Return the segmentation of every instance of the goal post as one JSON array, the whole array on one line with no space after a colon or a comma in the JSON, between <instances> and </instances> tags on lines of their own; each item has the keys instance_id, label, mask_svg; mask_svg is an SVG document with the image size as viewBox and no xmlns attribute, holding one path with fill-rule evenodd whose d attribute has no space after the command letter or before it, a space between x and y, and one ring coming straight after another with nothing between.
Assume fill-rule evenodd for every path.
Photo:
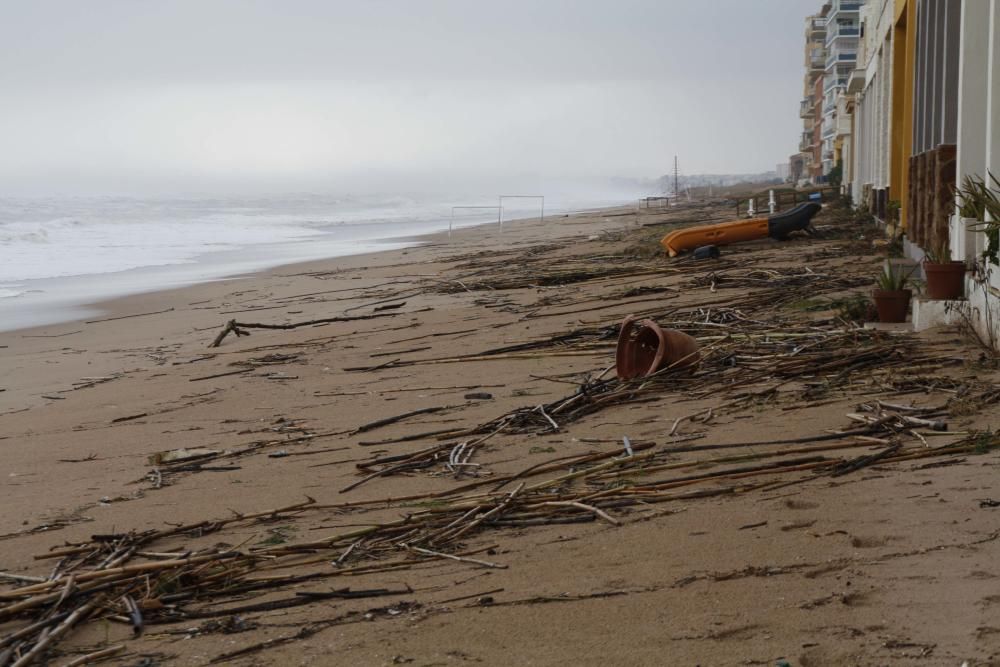
<instances>
[{"instance_id":1,"label":"goal post","mask_svg":"<svg viewBox=\"0 0 1000 667\"><path fill-rule=\"evenodd\" d=\"M535 199L540 200L540 222L544 222L545 206L545 199L544 195L526 195L515 194L511 195L499 195L498 199L499 211L498 221L501 233L503 229L503 217L504 211L503 204L505 199Z\"/></svg>"}]
</instances>

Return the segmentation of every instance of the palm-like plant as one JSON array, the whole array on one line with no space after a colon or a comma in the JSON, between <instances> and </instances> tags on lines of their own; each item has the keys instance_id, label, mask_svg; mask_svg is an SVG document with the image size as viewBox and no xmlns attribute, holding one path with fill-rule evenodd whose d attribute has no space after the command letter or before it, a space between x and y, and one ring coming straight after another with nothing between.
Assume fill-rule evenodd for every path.
<instances>
[{"instance_id":1,"label":"palm-like plant","mask_svg":"<svg viewBox=\"0 0 1000 667\"><path fill-rule=\"evenodd\" d=\"M906 289L913 271L905 272L900 268L896 267L893 262L888 261L884 267L882 273L875 279L879 289L885 291L900 291Z\"/></svg>"},{"instance_id":2,"label":"palm-like plant","mask_svg":"<svg viewBox=\"0 0 1000 667\"><path fill-rule=\"evenodd\" d=\"M979 176L967 175L963 180L962 188L957 191L959 203L959 212L962 217L977 220L970 227L975 230L983 232L987 237L988 244L984 255L990 259L994 264L1000 263L1000 195L1000 181L993 174L988 172L990 186Z\"/></svg>"}]
</instances>

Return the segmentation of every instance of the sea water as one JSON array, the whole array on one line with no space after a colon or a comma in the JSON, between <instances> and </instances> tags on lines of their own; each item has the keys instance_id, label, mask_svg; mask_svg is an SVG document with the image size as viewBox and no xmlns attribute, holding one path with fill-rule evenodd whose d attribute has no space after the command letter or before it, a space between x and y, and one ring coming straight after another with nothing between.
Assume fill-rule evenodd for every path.
<instances>
[{"instance_id":1,"label":"sea water","mask_svg":"<svg viewBox=\"0 0 1000 667\"><path fill-rule=\"evenodd\" d=\"M301 194L262 198L137 199L133 198L0 198L0 331L77 319L98 312L85 306L108 298L193 284L297 262L415 245L414 236L447 230L452 219L452 205L494 205L496 197L441 197L390 195L340 196ZM599 199L584 197L546 199L547 214L625 203L625 198L603 196ZM496 210L457 210L454 219L456 228L497 221ZM527 200L512 205L505 201L505 219L537 215L539 202Z\"/></svg>"}]
</instances>

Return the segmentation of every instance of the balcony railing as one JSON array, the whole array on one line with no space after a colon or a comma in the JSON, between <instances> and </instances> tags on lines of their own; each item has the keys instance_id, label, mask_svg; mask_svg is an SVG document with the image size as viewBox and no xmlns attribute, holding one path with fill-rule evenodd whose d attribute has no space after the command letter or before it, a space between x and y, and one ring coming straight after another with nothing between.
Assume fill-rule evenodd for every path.
<instances>
[{"instance_id":1,"label":"balcony railing","mask_svg":"<svg viewBox=\"0 0 1000 667\"><path fill-rule=\"evenodd\" d=\"M809 26L810 33L814 34L821 33L825 32L827 26L827 22L825 18L813 18Z\"/></svg>"},{"instance_id":2,"label":"balcony railing","mask_svg":"<svg viewBox=\"0 0 1000 667\"><path fill-rule=\"evenodd\" d=\"M824 94L826 94L838 87L846 87L848 83L848 77L828 77L824 84Z\"/></svg>"},{"instance_id":3,"label":"balcony railing","mask_svg":"<svg viewBox=\"0 0 1000 667\"><path fill-rule=\"evenodd\" d=\"M856 0L835 0L826 18L827 18L828 25L833 23L835 18L839 14L844 13L859 12L863 3Z\"/></svg>"},{"instance_id":4,"label":"balcony railing","mask_svg":"<svg viewBox=\"0 0 1000 667\"><path fill-rule=\"evenodd\" d=\"M831 27L827 30L825 42L828 47L831 44L838 38L855 38L860 36L860 29L856 26L831 25Z\"/></svg>"},{"instance_id":5,"label":"balcony railing","mask_svg":"<svg viewBox=\"0 0 1000 667\"><path fill-rule=\"evenodd\" d=\"M857 52L836 52L829 55L826 61L826 70L837 64L849 64L857 61Z\"/></svg>"},{"instance_id":6,"label":"balcony railing","mask_svg":"<svg viewBox=\"0 0 1000 667\"><path fill-rule=\"evenodd\" d=\"M815 105L811 99L807 99L800 102L800 118L809 118L813 117L815 109Z\"/></svg>"}]
</instances>

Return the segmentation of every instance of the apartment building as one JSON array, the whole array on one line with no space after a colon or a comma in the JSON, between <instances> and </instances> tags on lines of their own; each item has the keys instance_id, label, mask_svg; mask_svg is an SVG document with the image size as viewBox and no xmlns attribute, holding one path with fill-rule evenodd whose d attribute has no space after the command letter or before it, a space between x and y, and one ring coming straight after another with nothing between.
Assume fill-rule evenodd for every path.
<instances>
[{"instance_id":1,"label":"apartment building","mask_svg":"<svg viewBox=\"0 0 1000 667\"><path fill-rule=\"evenodd\" d=\"M802 164L797 181L807 179L814 183L822 180L821 132L822 84L826 60L826 14L829 10L829 5L824 5L819 13L805 18L805 36L803 98L800 104L800 116L803 122L802 132L799 144L800 159L795 161Z\"/></svg>"},{"instance_id":2,"label":"apartment building","mask_svg":"<svg viewBox=\"0 0 1000 667\"><path fill-rule=\"evenodd\" d=\"M833 0L828 5L825 28L825 41L826 59L824 63L821 133L821 150L822 172L827 177L842 162L844 146L853 129L848 113L847 88L849 78L856 65L860 31L860 9L865 4L863 0Z\"/></svg>"},{"instance_id":3,"label":"apartment building","mask_svg":"<svg viewBox=\"0 0 1000 667\"><path fill-rule=\"evenodd\" d=\"M983 254L989 243L986 235L960 217L954 192L967 175L988 181L991 174L1000 178L1000 0L870 0L866 2L832 2L826 7L827 48L822 133L824 170L839 158L844 160L845 189L856 206L869 210L895 230L904 232L904 252L913 259L922 259L926 248L949 247L953 259L966 261L973 270L967 273L965 311L982 338L1000 349L1000 265ZM945 316L956 309L919 300L914 305ZM845 120L852 130L843 133Z\"/></svg>"},{"instance_id":4,"label":"apartment building","mask_svg":"<svg viewBox=\"0 0 1000 667\"><path fill-rule=\"evenodd\" d=\"M848 77L847 96L852 102L853 141L850 159L845 161L845 184L855 206L866 209L883 219L898 208L889 203L899 192L892 192L890 177L892 94L894 48L895 0L872 0L860 10L861 33L857 53L857 66Z\"/></svg>"}]
</instances>

